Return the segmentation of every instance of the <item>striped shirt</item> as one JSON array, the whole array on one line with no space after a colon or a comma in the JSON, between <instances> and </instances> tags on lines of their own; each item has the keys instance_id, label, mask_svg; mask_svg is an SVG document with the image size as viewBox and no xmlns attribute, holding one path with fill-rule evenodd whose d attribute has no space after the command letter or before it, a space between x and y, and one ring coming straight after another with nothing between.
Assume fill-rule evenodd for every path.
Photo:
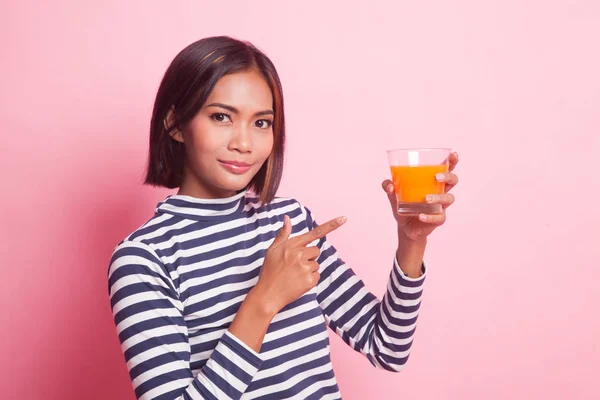
<instances>
[{"instance_id":1,"label":"striped shirt","mask_svg":"<svg viewBox=\"0 0 600 400\"><path fill-rule=\"evenodd\" d=\"M380 302L363 284L324 237L310 244L319 247L320 280L317 286L281 310L271 322L258 354L229 332L228 328L246 295L257 282L266 251L283 225L283 218L287 213L292 223L292 238L318 226L309 210L292 198L277 198L268 204L261 204L254 194L244 191L230 198L205 200L181 195L170 196L158 205L155 215L116 247L111 259L108 276L110 301L118 335L137 399L341 399L332 367L327 326L355 350L362 353L376 367L399 372L407 361L415 329L425 275L415 279L405 276L394 259L386 293Z\"/></svg>"}]
</instances>

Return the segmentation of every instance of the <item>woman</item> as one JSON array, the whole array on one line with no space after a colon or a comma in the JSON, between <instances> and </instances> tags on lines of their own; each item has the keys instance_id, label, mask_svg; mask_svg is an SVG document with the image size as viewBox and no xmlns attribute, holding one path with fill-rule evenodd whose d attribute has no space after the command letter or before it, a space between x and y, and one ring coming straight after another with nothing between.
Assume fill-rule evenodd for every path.
<instances>
[{"instance_id":1,"label":"woman","mask_svg":"<svg viewBox=\"0 0 600 400\"><path fill-rule=\"evenodd\" d=\"M226 37L211 37L192 44L179 53L165 73L157 94L151 122L150 149L146 183L179 190L159 204L153 217L116 247L109 268L109 291L114 320L135 391L138 399L341 398L330 360L327 325L355 350L363 353L374 366L399 372L407 360L415 328L425 274L423 259L427 235L444 222L446 213L408 218L393 214L398 224L398 246L387 292L381 303L366 288L327 241L325 235L345 223L345 218L337 218L319 226L309 210L293 199L275 197L282 173L285 136L283 98L280 81L271 60L250 44ZM431 202L448 206L454 201L451 194L435 196ZM394 211L395 198L390 180L382 183ZM457 182L457 176L450 172L441 177L450 189ZM454 153L450 161L452 169L458 160Z\"/></svg>"}]
</instances>

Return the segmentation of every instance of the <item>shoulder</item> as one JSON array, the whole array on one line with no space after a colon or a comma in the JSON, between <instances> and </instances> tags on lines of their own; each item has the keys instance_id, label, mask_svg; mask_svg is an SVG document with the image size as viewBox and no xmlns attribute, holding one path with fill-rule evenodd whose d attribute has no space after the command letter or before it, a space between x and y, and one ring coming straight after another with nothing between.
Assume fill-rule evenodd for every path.
<instances>
[{"instance_id":1,"label":"shoulder","mask_svg":"<svg viewBox=\"0 0 600 400\"><path fill-rule=\"evenodd\" d=\"M123 250L137 248L139 253L144 250L156 258L160 259L157 254L160 254L159 247L173 235L183 232L189 225L195 222L192 220L186 220L178 216L166 213L160 213L156 212L144 223L125 237L115 248L113 254Z\"/></svg>"},{"instance_id":2,"label":"shoulder","mask_svg":"<svg viewBox=\"0 0 600 400\"><path fill-rule=\"evenodd\" d=\"M124 242L128 241L146 244L151 247L158 237L162 235L171 228L174 228L181 224L182 218L170 214L164 213L159 214L155 213L150 219L127 236L124 240Z\"/></svg>"},{"instance_id":3,"label":"shoulder","mask_svg":"<svg viewBox=\"0 0 600 400\"><path fill-rule=\"evenodd\" d=\"M286 214L291 217L300 214L307 215L310 211L297 199L293 197L281 196L277 196L270 202L265 204L261 202L256 194L249 193L246 197L248 208L253 209L259 213L266 213L278 215L282 215Z\"/></svg>"},{"instance_id":4,"label":"shoulder","mask_svg":"<svg viewBox=\"0 0 600 400\"><path fill-rule=\"evenodd\" d=\"M162 270L162 263L155 249L154 240L160 234L167 220L163 215L155 215L141 226L132 232L113 248L109 266L109 276L116 270L125 265L136 265L143 266L152 270Z\"/></svg>"},{"instance_id":5,"label":"shoulder","mask_svg":"<svg viewBox=\"0 0 600 400\"><path fill-rule=\"evenodd\" d=\"M136 265L153 271L162 272L162 263L153 248L147 244L140 241L125 239L116 246L113 250L109 266L109 278L113 272L126 265Z\"/></svg>"},{"instance_id":6,"label":"shoulder","mask_svg":"<svg viewBox=\"0 0 600 400\"><path fill-rule=\"evenodd\" d=\"M160 260L153 248L149 245L143 241L133 240L127 238L115 246L112 253L111 262L119 258L126 257L131 257L144 258L150 261L155 262L160 262Z\"/></svg>"},{"instance_id":7,"label":"shoulder","mask_svg":"<svg viewBox=\"0 0 600 400\"><path fill-rule=\"evenodd\" d=\"M114 248L110 261L108 269L108 289L110 295L114 294L119 288L126 287L135 287L133 285L151 281L158 280L162 282L169 282L169 274L160 260L152 248L142 242L125 239Z\"/></svg>"},{"instance_id":8,"label":"shoulder","mask_svg":"<svg viewBox=\"0 0 600 400\"><path fill-rule=\"evenodd\" d=\"M311 212L308 207L295 197L281 196L277 196L269 203L265 204L261 203L255 194L249 194L247 197L247 203L252 209L250 213L256 213L260 219L267 218L272 221L273 219L279 223L283 223L283 218L286 214L290 219L295 229L302 229L305 227L311 228L314 224Z\"/></svg>"}]
</instances>

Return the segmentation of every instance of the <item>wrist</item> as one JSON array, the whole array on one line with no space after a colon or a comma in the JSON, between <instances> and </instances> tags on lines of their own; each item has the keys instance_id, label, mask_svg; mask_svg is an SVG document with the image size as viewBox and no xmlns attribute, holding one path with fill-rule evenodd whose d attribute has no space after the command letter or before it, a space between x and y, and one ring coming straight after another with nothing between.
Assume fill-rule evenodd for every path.
<instances>
[{"instance_id":1,"label":"wrist","mask_svg":"<svg viewBox=\"0 0 600 400\"><path fill-rule=\"evenodd\" d=\"M410 236L406 234L403 228L399 226L397 231L398 241L398 246L425 246L427 243L427 236L419 237L415 238Z\"/></svg>"},{"instance_id":2,"label":"wrist","mask_svg":"<svg viewBox=\"0 0 600 400\"><path fill-rule=\"evenodd\" d=\"M279 308L263 288L257 285L251 289L244 301L247 305L253 309L258 316L262 318L266 318L270 320L279 312Z\"/></svg>"},{"instance_id":3,"label":"wrist","mask_svg":"<svg viewBox=\"0 0 600 400\"><path fill-rule=\"evenodd\" d=\"M266 333L275 314L271 310L258 291L251 289L238 310L229 328L229 332L248 346L257 353L259 353Z\"/></svg>"},{"instance_id":4,"label":"wrist","mask_svg":"<svg viewBox=\"0 0 600 400\"><path fill-rule=\"evenodd\" d=\"M414 239L398 235L398 248L401 249L412 252L417 252L420 250L424 251L427 245L427 237L419 238Z\"/></svg>"},{"instance_id":5,"label":"wrist","mask_svg":"<svg viewBox=\"0 0 600 400\"><path fill-rule=\"evenodd\" d=\"M397 263L404 274L411 278L419 278L422 274L422 268L424 255L427 242L427 238L414 239L399 235L398 246L396 254Z\"/></svg>"}]
</instances>

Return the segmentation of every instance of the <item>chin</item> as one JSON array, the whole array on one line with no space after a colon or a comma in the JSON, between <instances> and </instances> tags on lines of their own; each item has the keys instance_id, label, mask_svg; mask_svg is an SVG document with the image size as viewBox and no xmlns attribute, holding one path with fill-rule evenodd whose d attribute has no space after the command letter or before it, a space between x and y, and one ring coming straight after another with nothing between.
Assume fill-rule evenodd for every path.
<instances>
[{"instance_id":1,"label":"chin","mask_svg":"<svg viewBox=\"0 0 600 400\"><path fill-rule=\"evenodd\" d=\"M218 186L223 190L228 191L233 191L238 192L246 188L249 184L251 180L252 179L243 178L245 179L240 179L241 177L237 179L231 179L231 178L223 180L221 185Z\"/></svg>"}]
</instances>

